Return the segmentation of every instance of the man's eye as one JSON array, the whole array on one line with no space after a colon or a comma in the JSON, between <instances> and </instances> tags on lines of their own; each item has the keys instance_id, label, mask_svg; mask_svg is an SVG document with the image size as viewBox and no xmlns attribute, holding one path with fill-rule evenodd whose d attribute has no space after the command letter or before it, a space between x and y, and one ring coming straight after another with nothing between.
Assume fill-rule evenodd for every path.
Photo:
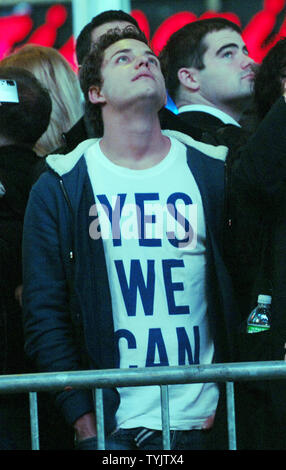
<instances>
[{"instance_id":1,"label":"man's eye","mask_svg":"<svg viewBox=\"0 0 286 470\"><path fill-rule=\"evenodd\" d=\"M155 65L158 65L158 62L156 58L154 57L149 57L149 62Z\"/></svg>"},{"instance_id":2,"label":"man's eye","mask_svg":"<svg viewBox=\"0 0 286 470\"><path fill-rule=\"evenodd\" d=\"M233 52L232 51L228 51L224 53L223 56L225 58L231 58L233 56Z\"/></svg>"},{"instance_id":3,"label":"man's eye","mask_svg":"<svg viewBox=\"0 0 286 470\"><path fill-rule=\"evenodd\" d=\"M118 57L116 62L119 63L127 63L129 61L129 57L125 55L121 56Z\"/></svg>"}]
</instances>

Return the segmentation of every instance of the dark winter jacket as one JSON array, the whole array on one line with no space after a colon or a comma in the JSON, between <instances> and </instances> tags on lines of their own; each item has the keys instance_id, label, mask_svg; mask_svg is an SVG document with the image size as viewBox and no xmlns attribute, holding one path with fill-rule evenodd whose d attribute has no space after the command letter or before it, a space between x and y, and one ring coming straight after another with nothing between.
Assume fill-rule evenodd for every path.
<instances>
[{"instance_id":1,"label":"dark winter jacket","mask_svg":"<svg viewBox=\"0 0 286 470\"><path fill-rule=\"evenodd\" d=\"M286 273L285 269L286 263L286 206L285 202L286 194L285 184L286 180L286 134L285 130L286 116L286 106L284 98L280 98L274 105L253 136L245 147L241 149L239 158L236 163L233 170L233 180L234 188L246 210L250 214L256 212L262 221L261 228L268 240L268 247L272 249L268 253L268 257L272 260L269 266L269 274L271 278L273 302L272 306L273 312L272 329L281 334L280 352L272 357L281 360L284 356L284 347L286 331L286 318L285 314L286 308Z\"/></svg>"},{"instance_id":2,"label":"dark winter jacket","mask_svg":"<svg viewBox=\"0 0 286 470\"><path fill-rule=\"evenodd\" d=\"M232 173L235 163L239 157L241 148L246 144L252 133L253 129L237 126L233 124L225 124L217 117L206 112L198 111L189 111L176 115L170 112L164 112L164 125L166 129L187 129L186 133L197 140L213 145L224 145L229 149L225 162L225 198L223 228L223 255L232 279L237 302L239 306L242 322L248 314L256 301L254 291L257 284L269 288L261 271L261 258L260 254L264 245L264 232L261 228L261 219L259 214L255 211L250 212L246 201L237 200L237 192L232 183Z\"/></svg>"},{"instance_id":3,"label":"dark winter jacket","mask_svg":"<svg viewBox=\"0 0 286 470\"><path fill-rule=\"evenodd\" d=\"M83 368L107 369L117 367L117 357L114 341L114 332L110 294L103 247L101 238L94 240L89 235L89 228L93 219L89 212L95 202L83 152L96 141L92 139L81 143L71 154L51 156L47 159L50 170L43 174L32 190L25 219L23 251L24 259L24 300L26 351L37 363L39 371L77 370ZM207 229L207 289L209 322L214 337L216 362L227 361L232 358L235 350L234 335L238 322L229 278L221 255L224 178L224 161L226 150L223 146L216 148L190 140L193 148L188 148L188 163L200 189L205 213ZM59 393L56 400L70 424L94 408L88 392L73 390ZM106 428L107 432L113 429L115 412L118 405L117 391L105 389ZM181 136L185 142L187 136Z\"/></svg>"},{"instance_id":4,"label":"dark winter jacket","mask_svg":"<svg viewBox=\"0 0 286 470\"><path fill-rule=\"evenodd\" d=\"M22 284L22 260L21 249L24 214L29 194L33 181L33 171L39 159L33 151L22 146L9 145L0 148L0 180L2 187L0 201L0 287L1 291L0 300L0 373L4 374L26 372L28 365L24 357L24 349L22 319L22 312L18 302L15 298L15 288Z\"/></svg>"}]
</instances>

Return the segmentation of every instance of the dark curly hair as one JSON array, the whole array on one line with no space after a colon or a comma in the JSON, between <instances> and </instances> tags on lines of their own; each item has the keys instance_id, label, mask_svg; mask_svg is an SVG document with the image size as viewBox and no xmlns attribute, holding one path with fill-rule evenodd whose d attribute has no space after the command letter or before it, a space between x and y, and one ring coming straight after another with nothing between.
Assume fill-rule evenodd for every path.
<instances>
[{"instance_id":1,"label":"dark curly hair","mask_svg":"<svg viewBox=\"0 0 286 470\"><path fill-rule=\"evenodd\" d=\"M286 36L277 42L270 50L263 60L260 66L257 68L254 87L254 101L257 114L259 120L263 119L274 103L282 94L282 82L283 78L286 78Z\"/></svg>"},{"instance_id":2,"label":"dark curly hair","mask_svg":"<svg viewBox=\"0 0 286 470\"><path fill-rule=\"evenodd\" d=\"M80 84L85 98L85 111L88 118L96 130L96 135L103 136L103 125L101 109L101 105L91 103L88 96L90 87L93 86L102 86L102 76L101 71L105 50L114 43L124 39L135 39L148 44L148 41L144 33L138 30L133 26L130 25L122 30L118 28L110 30L96 41L91 51L85 59L79 73Z\"/></svg>"},{"instance_id":3,"label":"dark curly hair","mask_svg":"<svg viewBox=\"0 0 286 470\"><path fill-rule=\"evenodd\" d=\"M106 23L113 22L124 21L128 22L132 24L139 30L139 26L136 20L130 15L121 10L107 10L94 17L81 31L77 39L76 44L76 55L79 66L83 63L85 57L91 50L92 42L91 35L94 29Z\"/></svg>"}]
</instances>

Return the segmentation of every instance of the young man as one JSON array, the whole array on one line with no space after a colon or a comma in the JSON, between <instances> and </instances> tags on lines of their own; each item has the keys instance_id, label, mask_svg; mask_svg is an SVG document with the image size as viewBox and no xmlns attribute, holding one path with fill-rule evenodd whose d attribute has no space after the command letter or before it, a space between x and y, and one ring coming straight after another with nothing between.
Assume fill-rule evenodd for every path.
<instances>
[{"instance_id":1,"label":"young man","mask_svg":"<svg viewBox=\"0 0 286 470\"><path fill-rule=\"evenodd\" d=\"M252 69L253 61L249 56L246 46L242 38L240 29L236 24L221 18L201 20L188 24L173 34L164 48L160 55L161 66L166 80L166 86L178 109L179 117L188 124L201 129L213 131L225 124L239 126L239 121L252 93L254 74Z\"/></svg>"},{"instance_id":2,"label":"young man","mask_svg":"<svg viewBox=\"0 0 286 470\"><path fill-rule=\"evenodd\" d=\"M101 35L105 33L110 29L118 27L123 28L129 25L132 25L139 30L138 22L130 15L121 10L107 10L94 17L82 30L79 35L76 42L76 54L79 70L80 70L85 58L91 50L93 44L99 39ZM67 153L71 151L82 141L90 137L98 137L98 136L93 126L91 126L85 114L69 131L63 134L64 145L59 151L62 153Z\"/></svg>"},{"instance_id":3,"label":"young man","mask_svg":"<svg viewBox=\"0 0 286 470\"><path fill-rule=\"evenodd\" d=\"M237 320L228 276L221 258L221 220L223 205L223 178L225 149L198 143L182 134L181 138L190 142L193 147L187 147L177 139L161 132L158 114L166 99L166 90L158 59L149 48L144 34L128 29L110 32L100 39L82 67L80 76L89 118L103 121L103 138L84 141L70 154L47 157L50 171L44 174L33 188L26 217L24 243L24 285L25 323L27 352L36 361L40 371L143 367L205 363L229 360L233 351L233 334ZM159 392L157 387L104 390L104 405L106 412L107 449L162 449L162 443ZM220 392L214 383L170 386L170 423L173 435L173 448L207 449ZM57 395L57 403L75 429L79 448L95 449L96 428L91 395L85 391L70 390Z\"/></svg>"},{"instance_id":4,"label":"young man","mask_svg":"<svg viewBox=\"0 0 286 470\"><path fill-rule=\"evenodd\" d=\"M85 58L89 53L94 43L99 39L101 35L105 33L110 29L118 27L123 28L129 25L133 25L139 31L139 26L136 20L130 15L120 10L107 10L93 18L83 29L79 35L76 42L76 54L78 65L80 70ZM102 137L102 128L99 126L98 128L91 125L85 113L84 116L67 132L63 134L64 146L56 152L67 153L71 151L81 142L88 138L97 137ZM186 133L199 140L201 136L200 131L196 128L192 127L181 122L178 125L176 116L164 107L159 114L160 118L161 126L164 129L170 128L176 130Z\"/></svg>"},{"instance_id":5,"label":"young man","mask_svg":"<svg viewBox=\"0 0 286 470\"><path fill-rule=\"evenodd\" d=\"M182 125L190 127L188 134L201 141L217 145L226 145L229 149L226 164L225 213L224 222L224 256L231 274L242 317L249 314L251 307L251 294L257 273L259 250L259 231L253 241L249 236L248 227L260 226L256 215L246 216L244 208L238 204L232 186L232 169L239 156L239 150L248 140L252 132L252 126L241 126L239 122L253 94L253 60L249 57L247 49L242 37L240 28L235 24L223 18L211 18L213 19L199 20L188 24L173 34L160 54L160 60L168 91L178 109L176 130ZM165 127L173 130L174 115L171 120L166 116ZM201 134L198 138L194 134L194 129Z\"/></svg>"}]
</instances>

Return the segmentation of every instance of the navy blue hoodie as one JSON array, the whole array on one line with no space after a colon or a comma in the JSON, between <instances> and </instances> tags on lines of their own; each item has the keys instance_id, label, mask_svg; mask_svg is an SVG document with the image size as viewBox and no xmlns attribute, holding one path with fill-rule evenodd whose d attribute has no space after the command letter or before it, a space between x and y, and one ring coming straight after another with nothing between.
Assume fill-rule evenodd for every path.
<instances>
[{"instance_id":1,"label":"navy blue hoodie","mask_svg":"<svg viewBox=\"0 0 286 470\"><path fill-rule=\"evenodd\" d=\"M24 305L25 345L27 354L35 361L40 372L55 371L69 371L83 369L106 369L115 368L117 363L111 302L102 239L95 240L89 236L89 227L94 218L90 210L95 202L84 155L87 148L95 143L96 138L82 142L71 154L48 156L47 161L49 167L32 189L25 218L23 247L24 269ZM207 294L209 322L214 340L216 362L225 362L231 360L235 348L234 337L238 322L237 312L233 301L231 283L221 255L224 205L224 161L227 151L226 147L215 147L197 142L181 133L164 131L166 135L174 136L188 145L188 164L200 190L203 203L207 230ZM58 393L56 399L68 422L72 423L82 415L94 409L91 394L84 390L71 390ZM112 389L104 389L104 402L107 434L115 428L115 413L119 403L118 393Z\"/></svg>"}]
</instances>

